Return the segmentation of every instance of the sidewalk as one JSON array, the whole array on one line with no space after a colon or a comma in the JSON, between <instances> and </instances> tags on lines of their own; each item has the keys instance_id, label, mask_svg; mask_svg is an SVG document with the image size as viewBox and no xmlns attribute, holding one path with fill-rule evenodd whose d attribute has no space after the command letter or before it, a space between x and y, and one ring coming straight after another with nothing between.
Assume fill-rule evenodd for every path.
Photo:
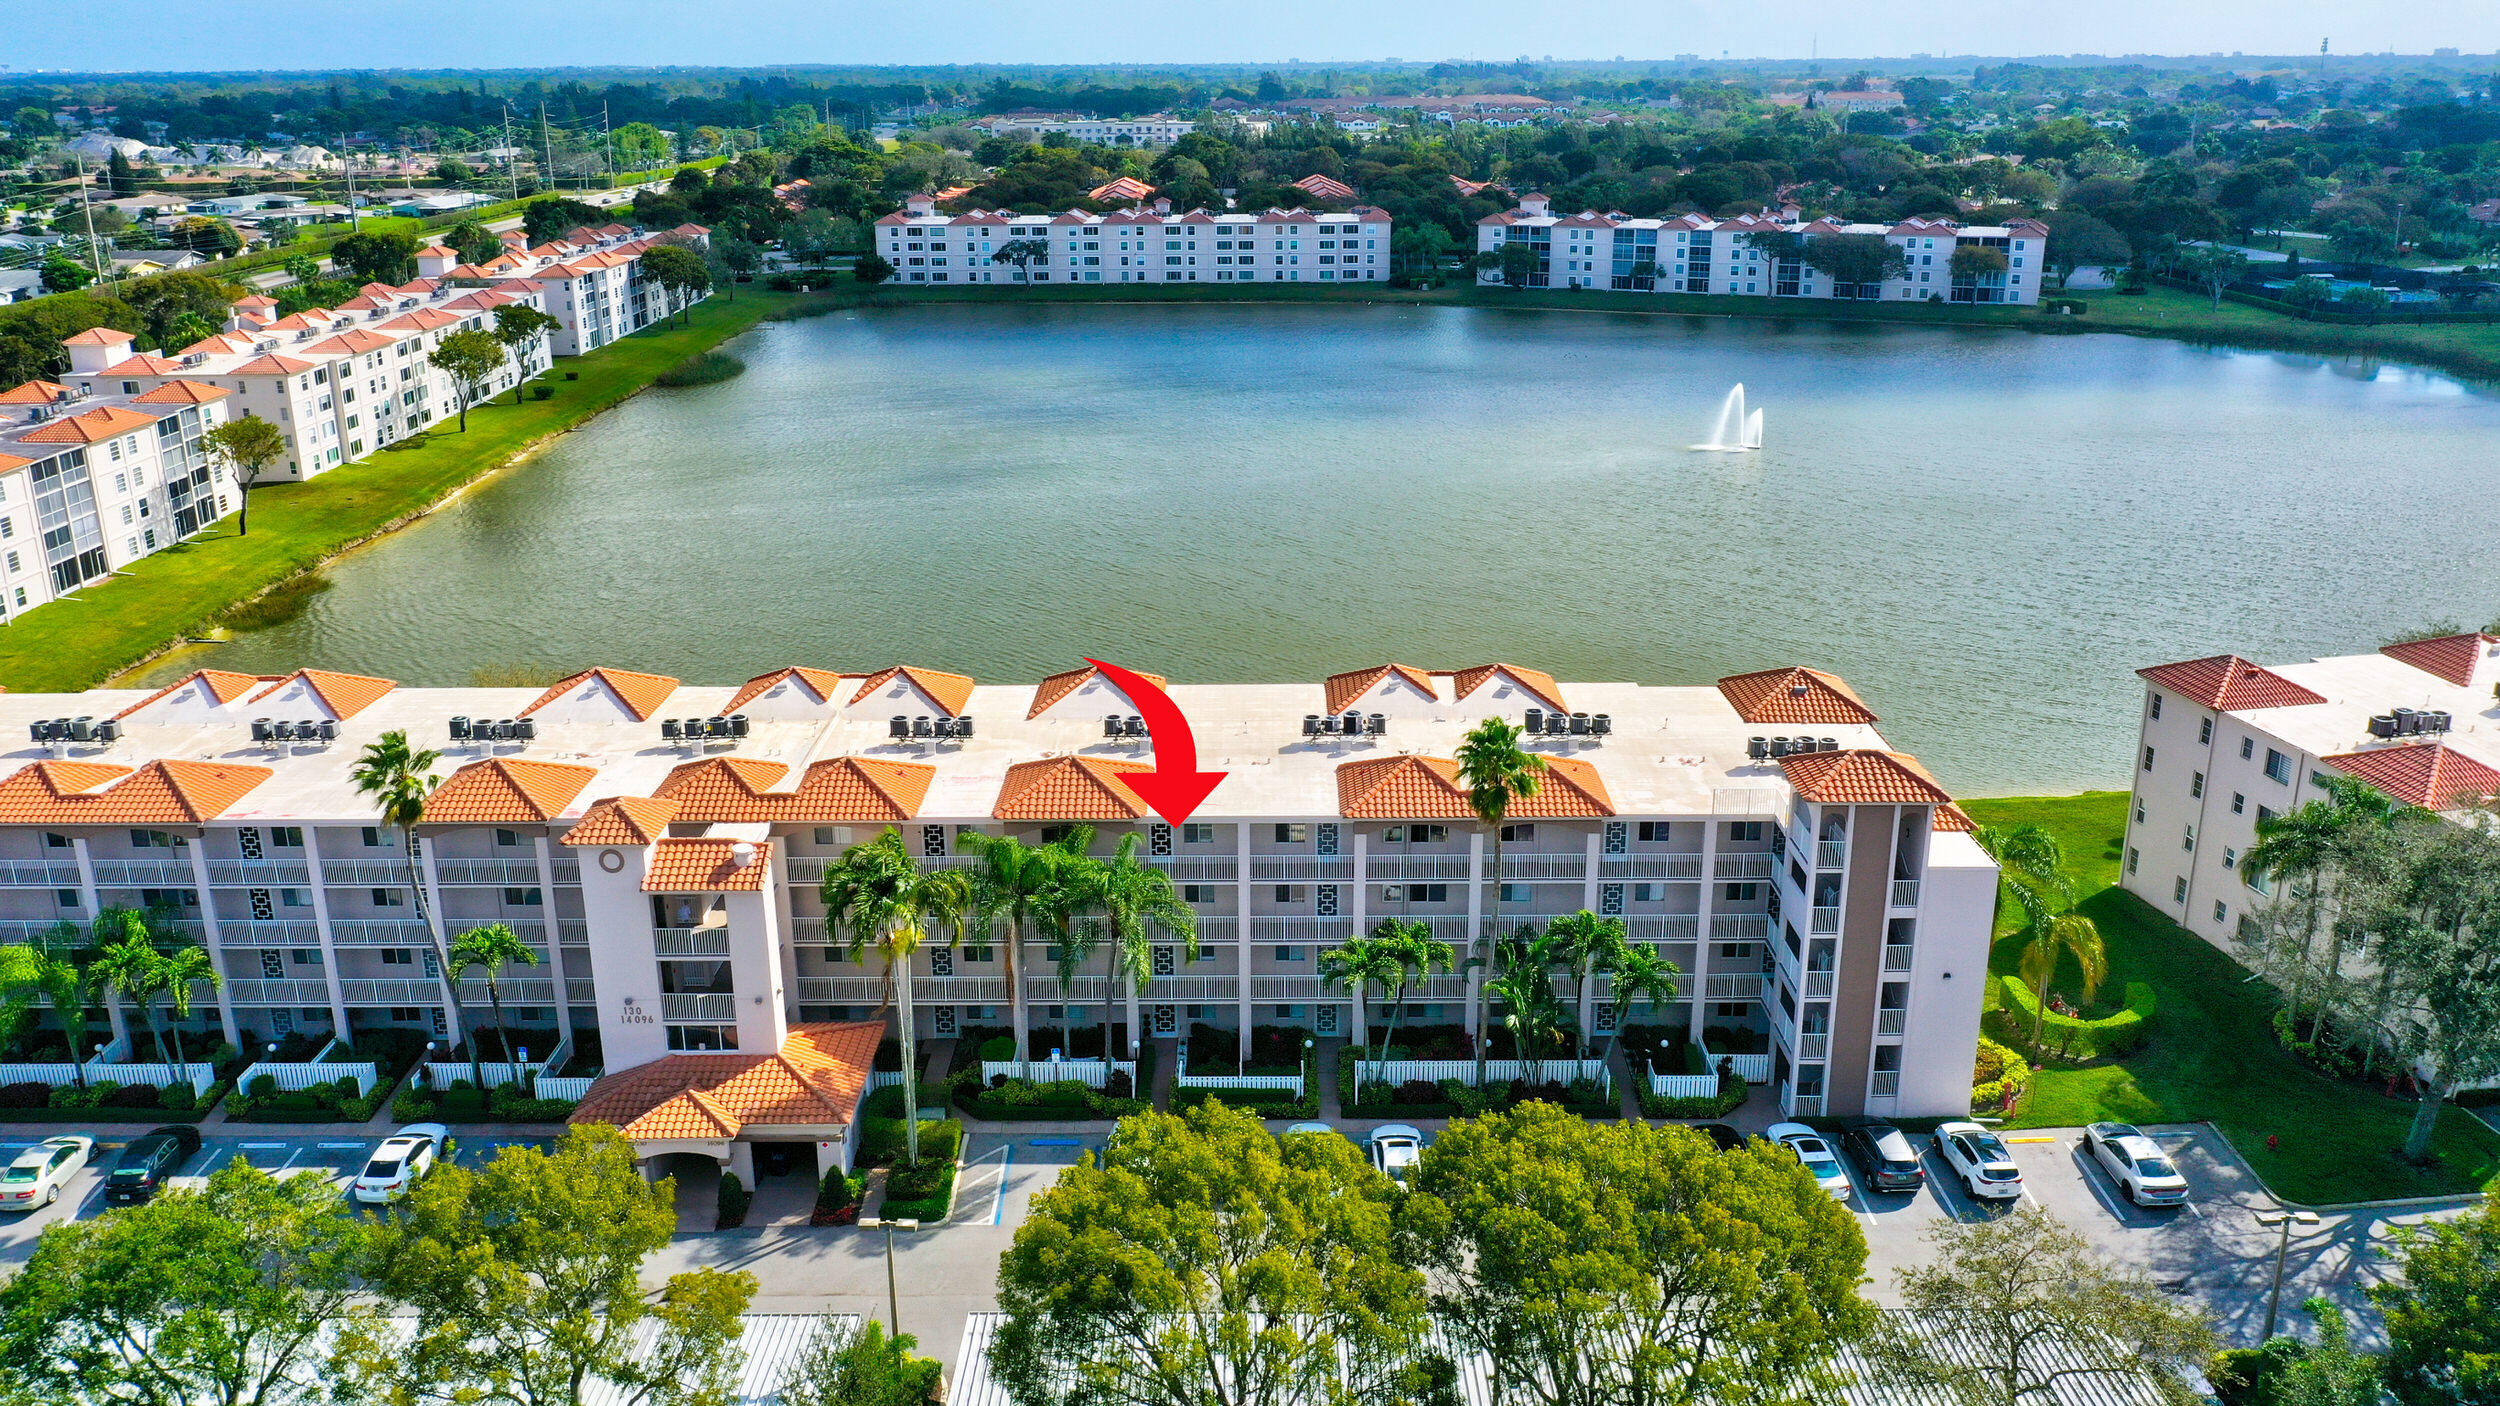
<instances>
[{"instance_id":1,"label":"sidewalk","mask_svg":"<svg viewBox=\"0 0 2500 1406\"><path fill-rule=\"evenodd\" d=\"M1178 1040L1173 1037L1161 1037L1154 1041L1156 1056L1154 1085L1150 1093L1152 1107L1158 1111L1170 1112L1172 1090L1179 1070L1180 1058Z\"/></svg>"}]
</instances>

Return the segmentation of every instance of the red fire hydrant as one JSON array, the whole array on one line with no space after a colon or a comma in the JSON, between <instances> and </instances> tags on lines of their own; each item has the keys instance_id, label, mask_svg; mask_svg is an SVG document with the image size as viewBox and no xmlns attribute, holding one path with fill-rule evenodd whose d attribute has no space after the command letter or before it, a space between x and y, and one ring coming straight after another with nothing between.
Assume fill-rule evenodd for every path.
<instances>
[{"instance_id":1,"label":"red fire hydrant","mask_svg":"<svg viewBox=\"0 0 2500 1406\"><path fill-rule=\"evenodd\" d=\"M2266 1140L2266 1147L2270 1154L2279 1151L2280 1141L2279 1135L2269 1134Z\"/></svg>"}]
</instances>

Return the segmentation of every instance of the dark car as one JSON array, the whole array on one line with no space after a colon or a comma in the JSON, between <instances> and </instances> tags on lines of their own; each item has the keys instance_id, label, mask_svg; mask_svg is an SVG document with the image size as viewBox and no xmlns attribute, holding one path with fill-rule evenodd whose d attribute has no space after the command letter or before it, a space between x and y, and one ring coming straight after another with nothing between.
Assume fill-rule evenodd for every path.
<instances>
[{"instance_id":1,"label":"dark car","mask_svg":"<svg viewBox=\"0 0 2500 1406\"><path fill-rule=\"evenodd\" d=\"M1713 1122L1692 1125L1692 1130L1709 1138L1719 1151L1730 1151L1742 1148L1745 1142L1744 1136L1729 1124Z\"/></svg>"},{"instance_id":2,"label":"dark car","mask_svg":"<svg viewBox=\"0 0 2500 1406\"><path fill-rule=\"evenodd\" d=\"M1870 1189L1891 1192L1916 1192L1924 1183L1924 1170L1918 1152L1906 1135L1893 1125L1873 1120L1859 1120L1845 1127L1841 1140L1844 1151L1858 1167Z\"/></svg>"},{"instance_id":3,"label":"dark car","mask_svg":"<svg viewBox=\"0 0 2500 1406\"><path fill-rule=\"evenodd\" d=\"M201 1135L194 1126L169 1124L131 1141L106 1176L104 1193L107 1204L134 1204L148 1201L201 1145Z\"/></svg>"}]
</instances>

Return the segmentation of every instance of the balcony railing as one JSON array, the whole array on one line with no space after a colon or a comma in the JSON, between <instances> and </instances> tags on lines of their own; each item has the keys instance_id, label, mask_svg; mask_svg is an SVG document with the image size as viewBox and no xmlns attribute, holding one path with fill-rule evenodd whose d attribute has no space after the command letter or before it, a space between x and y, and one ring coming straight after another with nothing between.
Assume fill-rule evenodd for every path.
<instances>
[{"instance_id":1,"label":"balcony railing","mask_svg":"<svg viewBox=\"0 0 2500 1406\"><path fill-rule=\"evenodd\" d=\"M1882 1036L1896 1036L1904 1034L1906 1030L1906 1009L1879 1009L1878 1014L1877 1035Z\"/></svg>"},{"instance_id":2,"label":"balcony railing","mask_svg":"<svg viewBox=\"0 0 2500 1406\"><path fill-rule=\"evenodd\" d=\"M1768 913L1727 913L1712 915L1711 936L1718 940L1765 940L1770 934L1770 919Z\"/></svg>"},{"instance_id":3,"label":"balcony railing","mask_svg":"<svg viewBox=\"0 0 2500 1406\"><path fill-rule=\"evenodd\" d=\"M1810 916L1811 926L1810 931L1815 935L1837 934L1840 928L1840 908L1836 905L1817 905L1812 908Z\"/></svg>"},{"instance_id":4,"label":"balcony railing","mask_svg":"<svg viewBox=\"0 0 2500 1406\"><path fill-rule=\"evenodd\" d=\"M13 886L61 888L75 888L83 881L78 867L74 862L57 863L21 861L0 861L0 885Z\"/></svg>"},{"instance_id":5,"label":"balcony railing","mask_svg":"<svg viewBox=\"0 0 2500 1406\"><path fill-rule=\"evenodd\" d=\"M1797 1037L1797 1055L1800 1060L1820 1060L1826 1058L1829 1044L1828 1032L1800 1032Z\"/></svg>"},{"instance_id":6,"label":"balcony railing","mask_svg":"<svg viewBox=\"0 0 2500 1406\"><path fill-rule=\"evenodd\" d=\"M353 919L333 919L330 925L333 944L340 947L431 947L431 934L427 924L419 920Z\"/></svg>"},{"instance_id":7,"label":"balcony railing","mask_svg":"<svg viewBox=\"0 0 2500 1406\"><path fill-rule=\"evenodd\" d=\"M1252 855L1250 877L1257 882L1350 882L1355 874L1352 856ZM1175 879L1200 877L1231 879L1235 871L1233 861L1201 861L1169 860ZM1190 875L1182 873L1180 865L1191 864L1221 864L1222 874Z\"/></svg>"},{"instance_id":8,"label":"balcony railing","mask_svg":"<svg viewBox=\"0 0 2500 1406\"><path fill-rule=\"evenodd\" d=\"M1750 852L1717 855L1712 872L1715 878L1721 880L1767 879L1773 874L1773 859L1767 852Z\"/></svg>"},{"instance_id":9,"label":"balcony railing","mask_svg":"<svg viewBox=\"0 0 2500 1406\"><path fill-rule=\"evenodd\" d=\"M1582 881L1587 875L1586 856L1581 853L1546 853L1506 854L1501 863L1501 877L1508 880L1541 881Z\"/></svg>"},{"instance_id":10,"label":"balcony railing","mask_svg":"<svg viewBox=\"0 0 2500 1406\"><path fill-rule=\"evenodd\" d=\"M438 1006L443 1000L443 985L434 979L380 979L344 978L339 983L342 1000L350 1004L377 1005Z\"/></svg>"},{"instance_id":11,"label":"balcony railing","mask_svg":"<svg viewBox=\"0 0 2500 1406\"><path fill-rule=\"evenodd\" d=\"M1251 940L1258 944L1338 944L1356 932L1351 916L1321 918L1292 916L1276 917L1254 917L1251 921Z\"/></svg>"},{"instance_id":12,"label":"balcony railing","mask_svg":"<svg viewBox=\"0 0 2500 1406\"><path fill-rule=\"evenodd\" d=\"M98 887L173 886L189 889L196 885L196 875L188 860L97 860L92 862ZM78 882L74 865L65 884L74 885Z\"/></svg>"},{"instance_id":13,"label":"balcony railing","mask_svg":"<svg viewBox=\"0 0 2500 1406\"><path fill-rule=\"evenodd\" d=\"M1374 854L1368 858L1365 878L1370 884L1435 880L1463 881L1469 878L1469 860L1465 854Z\"/></svg>"},{"instance_id":14,"label":"balcony railing","mask_svg":"<svg viewBox=\"0 0 2500 1406\"><path fill-rule=\"evenodd\" d=\"M1237 856L1174 856L1150 858L1146 863L1165 870L1175 882L1236 882L1239 872ZM1253 878L1266 877L1260 871L1262 860L1253 857ZM1287 861L1291 857L1275 856L1277 861Z\"/></svg>"},{"instance_id":15,"label":"balcony railing","mask_svg":"<svg viewBox=\"0 0 2500 1406\"><path fill-rule=\"evenodd\" d=\"M699 993L695 994L665 994L661 997L663 1021L731 1022L736 1018L735 995L731 993Z\"/></svg>"},{"instance_id":16,"label":"balcony railing","mask_svg":"<svg viewBox=\"0 0 2500 1406\"><path fill-rule=\"evenodd\" d=\"M541 881L541 874L534 859L439 859L435 865L437 881L443 885L538 885Z\"/></svg>"},{"instance_id":17,"label":"balcony railing","mask_svg":"<svg viewBox=\"0 0 2500 1406\"><path fill-rule=\"evenodd\" d=\"M310 883L309 865L301 860L260 860L256 861L212 861L209 866L211 884L224 887L255 887L304 886Z\"/></svg>"},{"instance_id":18,"label":"balcony railing","mask_svg":"<svg viewBox=\"0 0 2500 1406\"><path fill-rule=\"evenodd\" d=\"M1846 841L1823 840L1817 842L1815 849L1815 868L1820 869L1839 869L1845 866Z\"/></svg>"},{"instance_id":19,"label":"balcony railing","mask_svg":"<svg viewBox=\"0 0 2500 1406\"><path fill-rule=\"evenodd\" d=\"M1871 1098L1890 1098L1897 1097L1899 1091L1900 1071L1877 1071L1872 1074L1869 1091Z\"/></svg>"},{"instance_id":20,"label":"balcony railing","mask_svg":"<svg viewBox=\"0 0 2500 1406\"><path fill-rule=\"evenodd\" d=\"M320 944L319 926L311 921L267 921L221 917L218 921L221 944L228 947L314 947Z\"/></svg>"},{"instance_id":21,"label":"balcony railing","mask_svg":"<svg viewBox=\"0 0 2500 1406\"><path fill-rule=\"evenodd\" d=\"M1912 970L1914 949L1910 944L1888 944L1883 948L1882 969L1886 972L1907 972Z\"/></svg>"},{"instance_id":22,"label":"balcony railing","mask_svg":"<svg viewBox=\"0 0 2500 1406\"><path fill-rule=\"evenodd\" d=\"M1836 973L1826 970L1804 972L1803 995L1810 999L1829 998L1833 992Z\"/></svg>"},{"instance_id":23,"label":"balcony railing","mask_svg":"<svg viewBox=\"0 0 2500 1406\"><path fill-rule=\"evenodd\" d=\"M1600 877L1608 880L1635 879L1698 880L1701 876L1701 856L1697 853L1667 853L1645 854L1636 853L1624 855L1606 855L1601 857Z\"/></svg>"},{"instance_id":24,"label":"balcony railing","mask_svg":"<svg viewBox=\"0 0 2500 1406\"><path fill-rule=\"evenodd\" d=\"M1628 937L1636 941L1687 941L1697 939L1699 932L1699 914L1667 914L1663 915L1635 915L1625 919Z\"/></svg>"},{"instance_id":25,"label":"balcony railing","mask_svg":"<svg viewBox=\"0 0 2500 1406\"><path fill-rule=\"evenodd\" d=\"M665 927L654 929L655 955L667 957L728 956L730 948L727 926Z\"/></svg>"},{"instance_id":26,"label":"balcony railing","mask_svg":"<svg viewBox=\"0 0 2500 1406\"><path fill-rule=\"evenodd\" d=\"M237 1006L326 1007L330 999L327 983L319 980L257 979L237 979L228 981L222 995L223 1000Z\"/></svg>"},{"instance_id":27,"label":"balcony railing","mask_svg":"<svg viewBox=\"0 0 2500 1406\"><path fill-rule=\"evenodd\" d=\"M409 880L409 868L403 860L361 859L325 859L322 866L325 884L332 886L348 887L363 886L405 886Z\"/></svg>"},{"instance_id":28,"label":"balcony railing","mask_svg":"<svg viewBox=\"0 0 2500 1406\"><path fill-rule=\"evenodd\" d=\"M1890 907L1897 909L1914 909L1919 905L1921 881L1914 879L1895 879L1890 884Z\"/></svg>"},{"instance_id":29,"label":"balcony railing","mask_svg":"<svg viewBox=\"0 0 2500 1406\"><path fill-rule=\"evenodd\" d=\"M1805 1095L1794 1096L1792 1107L1794 1116L1801 1117L1818 1117L1823 1114L1824 1098L1821 1094Z\"/></svg>"}]
</instances>

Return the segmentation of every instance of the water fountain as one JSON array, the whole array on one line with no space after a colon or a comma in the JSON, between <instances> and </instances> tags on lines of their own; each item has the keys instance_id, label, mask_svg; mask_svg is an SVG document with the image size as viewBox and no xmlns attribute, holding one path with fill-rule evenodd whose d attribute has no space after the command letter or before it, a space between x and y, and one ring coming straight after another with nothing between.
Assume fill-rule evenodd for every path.
<instances>
[{"instance_id":1,"label":"water fountain","mask_svg":"<svg viewBox=\"0 0 2500 1406\"><path fill-rule=\"evenodd\" d=\"M1763 411L1757 408L1748 411L1743 383L1738 383L1728 393L1721 406L1707 442L1690 446L1693 450L1707 452L1742 452L1762 449L1763 440Z\"/></svg>"}]
</instances>

